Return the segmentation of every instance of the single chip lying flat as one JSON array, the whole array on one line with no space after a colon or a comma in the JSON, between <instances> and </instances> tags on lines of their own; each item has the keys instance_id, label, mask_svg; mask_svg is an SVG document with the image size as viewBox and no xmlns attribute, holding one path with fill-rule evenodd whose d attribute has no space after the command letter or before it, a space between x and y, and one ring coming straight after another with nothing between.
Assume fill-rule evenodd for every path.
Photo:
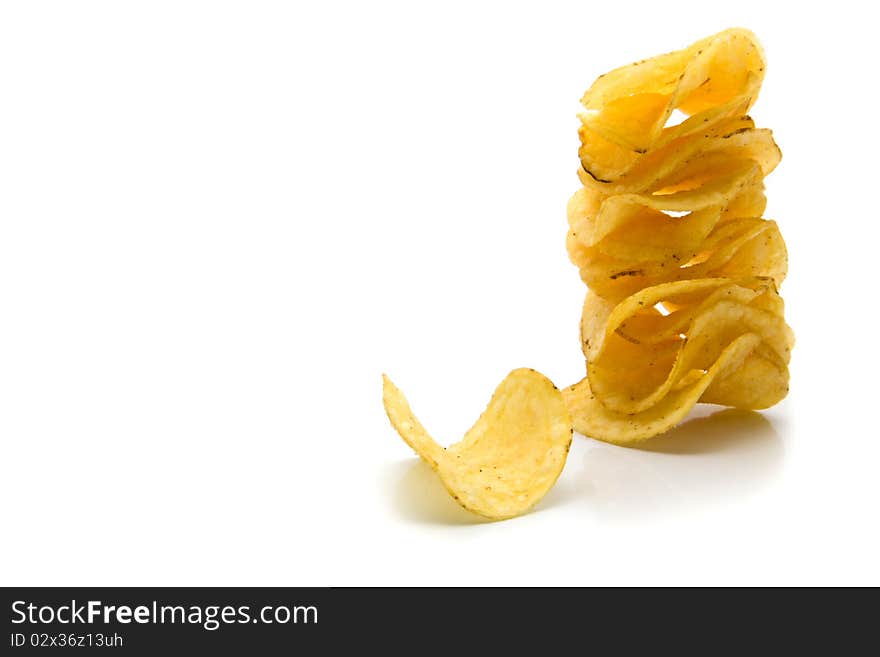
<instances>
[{"instance_id":1,"label":"single chip lying flat","mask_svg":"<svg viewBox=\"0 0 880 657\"><path fill-rule=\"evenodd\" d=\"M412 412L405 397L387 376L383 376L383 402L390 421L405 442L432 467L454 499L466 509L489 519L498 520L523 514L536 504L551 488L563 469L572 439L571 421L560 391L543 375L531 369L518 369L511 372L496 389L487 408L461 441L445 449L433 440Z\"/></svg>"}]
</instances>

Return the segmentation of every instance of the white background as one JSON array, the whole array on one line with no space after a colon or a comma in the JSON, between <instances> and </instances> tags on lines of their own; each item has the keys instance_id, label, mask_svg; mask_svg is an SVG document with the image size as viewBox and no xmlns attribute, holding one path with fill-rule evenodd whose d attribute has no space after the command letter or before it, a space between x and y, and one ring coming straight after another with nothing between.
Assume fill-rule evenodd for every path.
<instances>
[{"instance_id":1,"label":"white background","mask_svg":"<svg viewBox=\"0 0 880 657\"><path fill-rule=\"evenodd\" d=\"M0 11L0 581L8 585L718 584L879 584L877 338L877 32L867 4L738 2L732 3L358 3L178 2L7 2ZM753 29L764 42L770 67L753 117L774 132L785 158L768 180L768 216L778 220L791 252L790 274L782 290L797 338L789 399L766 413L695 420L642 450L621 449L577 436L560 482L530 515L502 523L479 523L457 507L390 428L381 405L380 372L390 373L431 432L444 444L459 440L509 369L530 365L564 386L583 376L577 326L584 289L564 250L566 200L577 187L577 100L597 75L619 65L671 50L735 24Z\"/></svg>"}]
</instances>

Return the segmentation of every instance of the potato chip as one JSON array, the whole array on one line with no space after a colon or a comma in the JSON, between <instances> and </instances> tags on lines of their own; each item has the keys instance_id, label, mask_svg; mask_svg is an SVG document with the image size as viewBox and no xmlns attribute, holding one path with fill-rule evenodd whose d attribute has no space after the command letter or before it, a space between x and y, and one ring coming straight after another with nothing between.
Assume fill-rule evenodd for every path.
<instances>
[{"instance_id":1,"label":"potato chip","mask_svg":"<svg viewBox=\"0 0 880 657\"><path fill-rule=\"evenodd\" d=\"M765 64L763 52L752 32L742 29L729 29L692 45L688 48L619 68L600 77L584 95L580 134L582 144L579 154L584 170L597 181L614 181L625 175L650 152L707 130L732 117L744 115L753 103L763 80ZM676 109L689 116L678 125L666 125Z\"/></svg>"},{"instance_id":2,"label":"potato chip","mask_svg":"<svg viewBox=\"0 0 880 657\"><path fill-rule=\"evenodd\" d=\"M563 396L572 416L574 429L584 435L620 445L631 445L664 433L683 420L711 384L717 379L736 370L760 343L760 336L746 333L730 343L708 371L665 397L657 404L639 413L630 414L611 411L602 404L591 390L588 378L565 390Z\"/></svg>"},{"instance_id":3,"label":"potato chip","mask_svg":"<svg viewBox=\"0 0 880 657\"><path fill-rule=\"evenodd\" d=\"M447 448L442 447L432 439L411 411L406 399L387 376L383 376L383 402L390 421L402 438L436 472L451 495L460 505L472 512L493 520L504 519L523 514L536 504L551 488L563 469L572 438L571 420L560 392L549 379L532 369L518 369L511 372L496 389L487 408L461 441Z\"/></svg>"},{"instance_id":4,"label":"potato chip","mask_svg":"<svg viewBox=\"0 0 880 657\"><path fill-rule=\"evenodd\" d=\"M746 113L757 97L765 69L763 50L748 30L731 29L703 40L688 48L633 64L600 77L581 100L581 184L569 203L567 249L589 290L584 304L581 326L582 347L587 361L587 378L564 392L577 431L618 444L643 440L673 427L699 400L750 409L768 408L788 394L788 363L795 338L785 321L778 289L787 274L787 250L776 222L761 217L766 206L763 180L778 164L782 156L769 130L759 129ZM684 120L672 126L673 111L682 112Z\"/></svg>"},{"instance_id":5,"label":"potato chip","mask_svg":"<svg viewBox=\"0 0 880 657\"><path fill-rule=\"evenodd\" d=\"M568 205L569 232L566 241L570 259L579 267L582 280L600 296L621 299L644 287L687 278L762 276L772 277L780 286L787 272L787 251L775 222L760 218L766 204L762 179L779 161L780 154L769 132L747 129L725 140L723 136L692 144L689 150L670 152L665 159L644 162L656 167L640 168L627 185L617 185L614 192L601 192L587 184L575 193Z\"/></svg>"},{"instance_id":6,"label":"potato chip","mask_svg":"<svg viewBox=\"0 0 880 657\"><path fill-rule=\"evenodd\" d=\"M733 385L716 386L712 393L715 402L750 408L763 408L778 402L787 390L788 364L794 340L792 332L783 320L781 302L771 281L756 278L740 280L718 278L677 282L646 288L615 306L590 292L583 310L582 334L592 392L608 410L633 415L652 407L670 393L709 371L730 342L745 334L756 335L760 340L755 349L761 348L747 369L740 368L730 374L736 382L744 375L749 377L749 396L731 397ZM665 315L655 307L659 304L676 308Z\"/></svg>"}]
</instances>

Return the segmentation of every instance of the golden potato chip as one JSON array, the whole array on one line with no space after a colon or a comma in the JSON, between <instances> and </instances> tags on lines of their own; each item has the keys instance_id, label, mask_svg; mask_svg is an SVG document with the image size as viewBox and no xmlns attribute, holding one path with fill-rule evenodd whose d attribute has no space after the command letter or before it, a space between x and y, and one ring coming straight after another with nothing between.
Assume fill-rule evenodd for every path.
<instances>
[{"instance_id":1,"label":"golden potato chip","mask_svg":"<svg viewBox=\"0 0 880 657\"><path fill-rule=\"evenodd\" d=\"M762 347L760 363L761 378L750 381L751 403L764 407L777 402L787 389L789 360L793 337L781 314L781 307L773 301L766 302L765 297L779 298L771 282L761 279L736 280L719 278L677 282L646 288L615 306L591 293L585 303L582 322L583 339L591 391L607 409L620 413L635 414L652 407L683 383L709 370L727 345L737 338L748 333L759 336ZM675 303L675 310L664 315L655 306ZM715 398L726 398L720 386L713 391ZM745 401L730 405L745 406Z\"/></svg>"},{"instance_id":2,"label":"golden potato chip","mask_svg":"<svg viewBox=\"0 0 880 657\"><path fill-rule=\"evenodd\" d=\"M582 280L598 295L619 300L642 288L666 282L692 278L762 276L772 277L779 286L787 273L787 252L776 223L760 218L766 206L763 179L779 162L781 155L769 130L756 130L750 117L734 117L720 122L712 128L652 152L615 184L598 184L582 171L583 187L575 193L568 205L569 230L566 241L570 259L579 267Z\"/></svg>"},{"instance_id":3,"label":"golden potato chip","mask_svg":"<svg viewBox=\"0 0 880 657\"><path fill-rule=\"evenodd\" d=\"M580 159L584 170L597 181L611 182L625 175L650 152L709 129L731 117L744 115L754 102L763 79L765 66L763 52L753 33L743 29L730 29L700 41L685 49L619 68L598 78L582 99ZM667 125L676 109L687 116L678 125Z\"/></svg>"},{"instance_id":4,"label":"golden potato chip","mask_svg":"<svg viewBox=\"0 0 880 657\"><path fill-rule=\"evenodd\" d=\"M590 290L584 304L581 326L582 347L587 361L587 378L564 392L576 429L590 436L622 444L642 440L675 426L699 400L751 409L767 408L788 394L788 363L795 338L785 321L778 289L787 273L787 249L775 222L761 217L766 206L763 180L778 164L782 155L769 130L759 129L746 113L758 95L765 67L762 49L749 31L732 28L683 49L601 75L582 99L580 188L568 203L567 251ZM671 120L676 109L685 117L678 125Z\"/></svg>"},{"instance_id":5,"label":"golden potato chip","mask_svg":"<svg viewBox=\"0 0 880 657\"><path fill-rule=\"evenodd\" d=\"M487 408L461 441L447 448L442 447L432 439L412 412L404 396L387 377L383 375L383 403L391 423L406 443L432 467L454 499L466 509L489 519L505 519L525 513L545 495L556 481L564 466L572 438L571 422L560 392L549 379L532 369L518 369L511 372L496 389Z\"/></svg>"},{"instance_id":6,"label":"golden potato chip","mask_svg":"<svg viewBox=\"0 0 880 657\"><path fill-rule=\"evenodd\" d=\"M574 429L584 435L615 444L627 445L643 441L668 431L685 418L704 392L717 379L737 369L760 343L760 337L754 334L744 334L728 345L709 370L668 395L659 403L636 414L621 413L609 410L597 398L591 390L588 377L562 392L572 416Z\"/></svg>"},{"instance_id":7,"label":"golden potato chip","mask_svg":"<svg viewBox=\"0 0 880 657\"><path fill-rule=\"evenodd\" d=\"M570 258L580 269L582 279L596 293L606 298L621 299L645 287L683 279L725 276L733 278L752 276L770 277L780 286L787 272L787 252L776 222L758 218L766 203L760 169L755 163L745 163L738 168L724 172L697 188L660 195L627 193L605 196L586 188L579 189L569 203L568 211L570 228L566 241Z\"/></svg>"}]
</instances>

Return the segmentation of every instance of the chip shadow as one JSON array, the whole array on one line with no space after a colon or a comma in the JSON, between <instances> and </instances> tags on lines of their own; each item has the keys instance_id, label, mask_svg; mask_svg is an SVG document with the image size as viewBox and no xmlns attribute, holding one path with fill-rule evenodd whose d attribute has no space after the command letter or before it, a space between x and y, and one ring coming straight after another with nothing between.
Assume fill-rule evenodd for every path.
<instances>
[{"instance_id":1,"label":"chip shadow","mask_svg":"<svg viewBox=\"0 0 880 657\"><path fill-rule=\"evenodd\" d=\"M414 523L441 525L471 525L491 522L463 509L455 502L443 485L435 472L420 458L416 458L394 463L388 480L395 482L391 495L394 509L401 518Z\"/></svg>"},{"instance_id":2,"label":"chip shadow","mask_svg":"<svg viewBox=\"0 0 880 657\"><path fill-rule=\"evenodd\" d=\"M711 414L689 420L668 433L633 447L622 447L587 439L579 471L574 470L572 462L557 491L551 491L553 505L577 504L585 511L612 520L652 517L724 504L751 496L774 480L780 471L784 460L784 443L771 422L759 412L730 409L711 412L714 407L700 410Z\"/></svg>"}]
</instances>

